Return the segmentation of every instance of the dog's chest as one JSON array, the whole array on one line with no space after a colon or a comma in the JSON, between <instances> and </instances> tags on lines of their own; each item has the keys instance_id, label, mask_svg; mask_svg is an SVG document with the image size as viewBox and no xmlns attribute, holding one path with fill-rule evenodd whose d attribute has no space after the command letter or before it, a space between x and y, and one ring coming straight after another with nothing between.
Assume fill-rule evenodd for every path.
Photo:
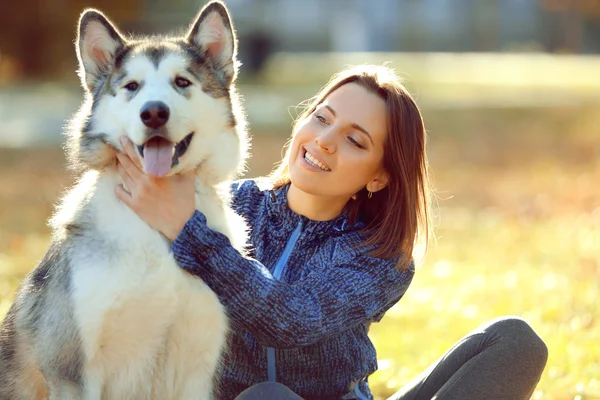
<instances>
[{"instance_id":1,"label":"dog's chest","mask_svg":"<svg viewBox=\"0 0 600 400\"><path fill-rule=\"evenodd\" d=\"M83 347L89 370L112 384L113 388L105 388L117 397L121 390L128 391L133 386L150 388L147 382L153 379L147 375L167 374L171 363L181 364L187 357L196 360L208 351L212 352L209 363L215 363L227 325L224 311L215 294L198 278L190 276L178 266L169 250L168 242L124 205L115 200L112 189L109 194L100 181L95 194L82 217L90 228L83 238L77 241L72 253L72 281L75 316L80 328ZM173 348L186 350L174 356ZM176 385L172 378L163 381ZM169 392L168 388L162 388L158 392ZM206 337L202 342L197 339L201 336ZM199 348L199 343L208 348Z\"/></svg>"},{"instance_id":2,"label":"dog's chest","mask_svg":"<svg viewBox=\"0 0 600 400\"><path fill-rule=\"evenodd\" d=\"M88 232L77 244L73 256L73 271L72 280L75 307L88 359L96 359L101 363L124 362L143 359L150 348L158 346L172 324L180 304L181 288L184 277L169 251L166 241L143 223L127 209L117 206L110 210L107 203L102 209L93 209L94 228L96 232Z\"/></svg>"}]
</instances>

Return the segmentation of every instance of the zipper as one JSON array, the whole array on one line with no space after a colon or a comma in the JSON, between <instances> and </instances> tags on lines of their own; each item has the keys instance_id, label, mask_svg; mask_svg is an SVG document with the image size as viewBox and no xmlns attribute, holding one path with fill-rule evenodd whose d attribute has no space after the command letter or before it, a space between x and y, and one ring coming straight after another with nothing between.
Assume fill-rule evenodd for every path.
<instances>
[{"instance_id":1,"label":"zipper","mask_svg":"<svg viewBox=\"0 0 600 400\"><path fill-rule=\"evenodd\" d=\"M277 263L273 273L274 279L280 280L290 255L292 252L298 239L301 235L303 224L302 220L300 220L291 235ZM267 356L268 382L276 382L275 348L267 347Z\"/></svg>"}]
</instances>

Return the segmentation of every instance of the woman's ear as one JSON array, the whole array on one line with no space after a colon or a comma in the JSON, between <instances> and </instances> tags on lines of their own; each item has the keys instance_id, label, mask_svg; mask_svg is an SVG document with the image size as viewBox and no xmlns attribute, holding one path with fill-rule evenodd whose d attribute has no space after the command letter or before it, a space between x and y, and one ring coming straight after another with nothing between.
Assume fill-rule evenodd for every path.
<instances>
[{"instance_id":1,"label":"woman's ear","mask_svg":"<svg viewBox=\"0 0 600 400\"><path fill-rule=\"evenodd\" d=\"M388 185L390 178L388 171L382 170L379 174L366 185L366 189L371 192L377 192L383 189Z\"/></svg>"}]
</instances>

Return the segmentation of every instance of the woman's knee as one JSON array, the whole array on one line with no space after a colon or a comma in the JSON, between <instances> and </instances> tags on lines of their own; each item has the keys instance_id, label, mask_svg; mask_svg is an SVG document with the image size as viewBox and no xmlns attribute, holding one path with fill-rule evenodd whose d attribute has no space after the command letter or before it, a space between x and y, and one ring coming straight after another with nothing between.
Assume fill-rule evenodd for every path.
<instances>
[{"instance_id":1,"label":"woman's knee","mask_svg":"<svg viewBox=\"0 0 600 400\"><path fill-rule=\"evenodd\" d=\"M273 382L264 382L252 386L241 393L236 398L236 400L302 400L301 397L296 394L290 389L281 383Z\"/></svg>"},{"instance_id":2,"label":"woman's knee","mask_svg":"<svg viewBox=\"0 0 600 400\"><path fill-rule=\"evenodd\" d=\"M537 366L543 370L546 364L548 356L548 349L546 344L529 323L520 317L512 316L507 316L491 321L486 330L493 332L506 341L506 344L526 357Z\"/></svg>"}]
</instances>

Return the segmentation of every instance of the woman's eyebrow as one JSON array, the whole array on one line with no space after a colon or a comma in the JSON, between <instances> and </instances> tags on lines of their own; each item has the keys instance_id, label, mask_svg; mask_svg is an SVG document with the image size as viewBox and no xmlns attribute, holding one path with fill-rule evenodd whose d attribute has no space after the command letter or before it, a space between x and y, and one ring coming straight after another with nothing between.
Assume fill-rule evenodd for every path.
<instances>
[{"instance_id":1,"label":"woman's eyebrow","mask_svg":"<svg viewBox=\"0 0 600 400\"><path fill-rule=\"evenodd\" d=\"M368 136L372 144L374 144L372 137L368 131L359 125L355 123L351 123L350 126L362 132ZM328 109L333 115L334 117L336 116L336 112L335 111L332 107L328 105L324 105L324 107Z\"/></svg>"}]
</instances>

